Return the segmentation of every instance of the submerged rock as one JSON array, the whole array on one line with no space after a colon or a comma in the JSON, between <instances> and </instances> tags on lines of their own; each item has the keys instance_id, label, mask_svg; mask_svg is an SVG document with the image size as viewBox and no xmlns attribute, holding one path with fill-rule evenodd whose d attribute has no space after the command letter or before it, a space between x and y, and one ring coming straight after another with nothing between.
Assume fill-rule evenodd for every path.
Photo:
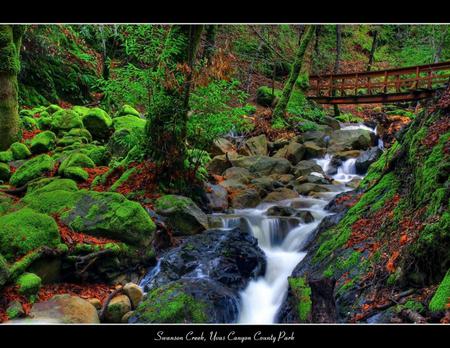
<instances>
[{"instance_id":1,"label":"submerged rock","mask_svg":"<svg viewBox=\"0 0 450 348\"><path fill-rule=\"evenodd\" d=\"M377 147L373 147L361 153L361 155L357 158L355 163L356 171L359 174L365 174L370 165L376 161L381 155L383 153L382 150Z\"/></svg>"}]
</instances>

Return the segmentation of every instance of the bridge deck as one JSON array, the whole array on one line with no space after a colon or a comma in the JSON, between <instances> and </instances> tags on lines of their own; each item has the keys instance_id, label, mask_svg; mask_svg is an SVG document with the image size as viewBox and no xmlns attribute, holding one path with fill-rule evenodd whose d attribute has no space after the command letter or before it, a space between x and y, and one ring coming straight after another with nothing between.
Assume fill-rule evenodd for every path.
<instances>
[{"instance_id":1,"label":"bridge deck","mask_svg":"<svg viewBox=\"0 0 450 348\"><path fill-rule=\"evenodd\" d=\"M441 63L375 71L357 73L337 74L339 75L329 74L310 77L310 94L308 98L322 104L347 104L370 103L386 103L417 100L432 97L436 90L442 87L450 81L450 61Z\"/></svg>"}]
</instances>

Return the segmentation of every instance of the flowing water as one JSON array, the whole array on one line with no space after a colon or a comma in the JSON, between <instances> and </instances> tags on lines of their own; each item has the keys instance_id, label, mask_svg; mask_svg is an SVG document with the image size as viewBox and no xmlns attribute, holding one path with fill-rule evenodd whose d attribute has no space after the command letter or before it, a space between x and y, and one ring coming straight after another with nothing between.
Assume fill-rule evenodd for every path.
<instances>
[{"instance_id":1,"label":"flowing water","mask_svg":"<svg viewBox=\"0 0 450 348\"><path fill-rule=\"evenodd\" d=\"M324 193L318 193L316 197L302 196L294 199L273 203L263 203L253 209L236 209L233 215L217 214L217 218L221 221L222 229L228 230L239 226L250 231L257 240L266 257L266 271L264 276L251 280L247 286L240 294L242 302L238 322L248 324L269 324L274 322L278 311L286 296L288 287L288 279L295 267L307 255L304 247L308 237L326 216L331 214L323 208L338 194L351 189L344 185L355 178L363 178L356 174L355 165L356 159L352 158L343 162L336 172L332 177L335 181L330 187L333 191ZM314 221L309 223L303 223L299 218L274 217L266 215L267 210L274 205L279 206L288 206L303 211L308 211L314 216ZM316 163L320 165L325 173L329 167L332 157L329 153L322 158L313 159ZM376 133L376 129L371 129L363 124L346 126L340 128L349 130L364 129ZM147 275L141 284L146 283L159 272L159 262ZM383 143L379 141L379 147L382 148ZM322 176L319 172L311 174Z\"/></svg>"}]
</instances>

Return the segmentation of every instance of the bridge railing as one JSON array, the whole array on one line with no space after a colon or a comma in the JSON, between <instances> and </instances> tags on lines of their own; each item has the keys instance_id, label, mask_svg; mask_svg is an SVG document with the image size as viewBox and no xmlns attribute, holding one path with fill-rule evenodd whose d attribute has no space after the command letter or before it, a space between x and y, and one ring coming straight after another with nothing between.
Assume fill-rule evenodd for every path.
<instances>
[{"instance_id":1,"label":"bridge railing","mask_svg":"<svg viewBox=\"0 0 450 348\"><path fill-rule=\"evenodd\" d=\"M450 76L450 62L444 62L442 63L430 64L411 67L374 71L357 73L333 74L310 76L310 98L324 100L323 96L327 98L351 97L395 94L406 93L414 91L430 91L449 82Z\"/></svg>"}]
</instances>

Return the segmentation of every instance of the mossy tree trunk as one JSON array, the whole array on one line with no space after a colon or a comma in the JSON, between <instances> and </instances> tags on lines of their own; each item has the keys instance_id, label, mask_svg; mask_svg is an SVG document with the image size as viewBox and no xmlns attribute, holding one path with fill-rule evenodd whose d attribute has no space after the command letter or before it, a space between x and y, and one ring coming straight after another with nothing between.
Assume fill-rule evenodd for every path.
<instances>
[{"instance_id":1,"label":"mossy tree trunk","mask_svg":"<svg viewBox=\"0 0 450 348\"><path fill-rule=\"evenodd\" d=\"M216 45L216 40L218 25L207 25L205 29L206 33L205 38L206 41L203 54L203 60L204 58L209 65L211 59L214 54L215 49Z\"/></svg>"},{"instance_id":2,"label":"mossy tree trunk","mask_svg":"<svg viewBox=\"0 0 450 348\"><path fill-rule=\"evenodd\" d=\"M25 30L25 26L15 25L0 25L0 150L6 150L17 138L19 130L18 99L18 82L17 78L20 68L20 49L22 40L22 36Z\"/></svg>"},{"instance_id":3,"label":"mossy tree trunk","mask_svg":"<svg viewBox=\"0 0 450 348\"><path fill-rule=\"evenodd\" d=\"M300 45L294 62L291 67L291 71L288 79L284 86L282 94L274 110L273 115L273 121L284 118L285 116L287 106L297 79L301 70L305 54L313 35L315 30L314 26L309 26L304 34Z\"/></svg>"},{"instance_id":4,"label":"mossy tree trunk","mask_svg":"<svg viewBox=\"0 0 450 348\"><path fill-rule=\"evenodd\" d=\"M156 162L160 175L159 179L164 182L172 182L179 179L183 173L184 165L190 90L192 83L192 72L203 28L203 25L173 25L170 30L166 47L166 61L162 65L166 68L162 68L158 90L154 91L149 108L148 119L146 130L146 157ZM173 49L176 44L177 50Z\"/></svg>"}]
</instances>

